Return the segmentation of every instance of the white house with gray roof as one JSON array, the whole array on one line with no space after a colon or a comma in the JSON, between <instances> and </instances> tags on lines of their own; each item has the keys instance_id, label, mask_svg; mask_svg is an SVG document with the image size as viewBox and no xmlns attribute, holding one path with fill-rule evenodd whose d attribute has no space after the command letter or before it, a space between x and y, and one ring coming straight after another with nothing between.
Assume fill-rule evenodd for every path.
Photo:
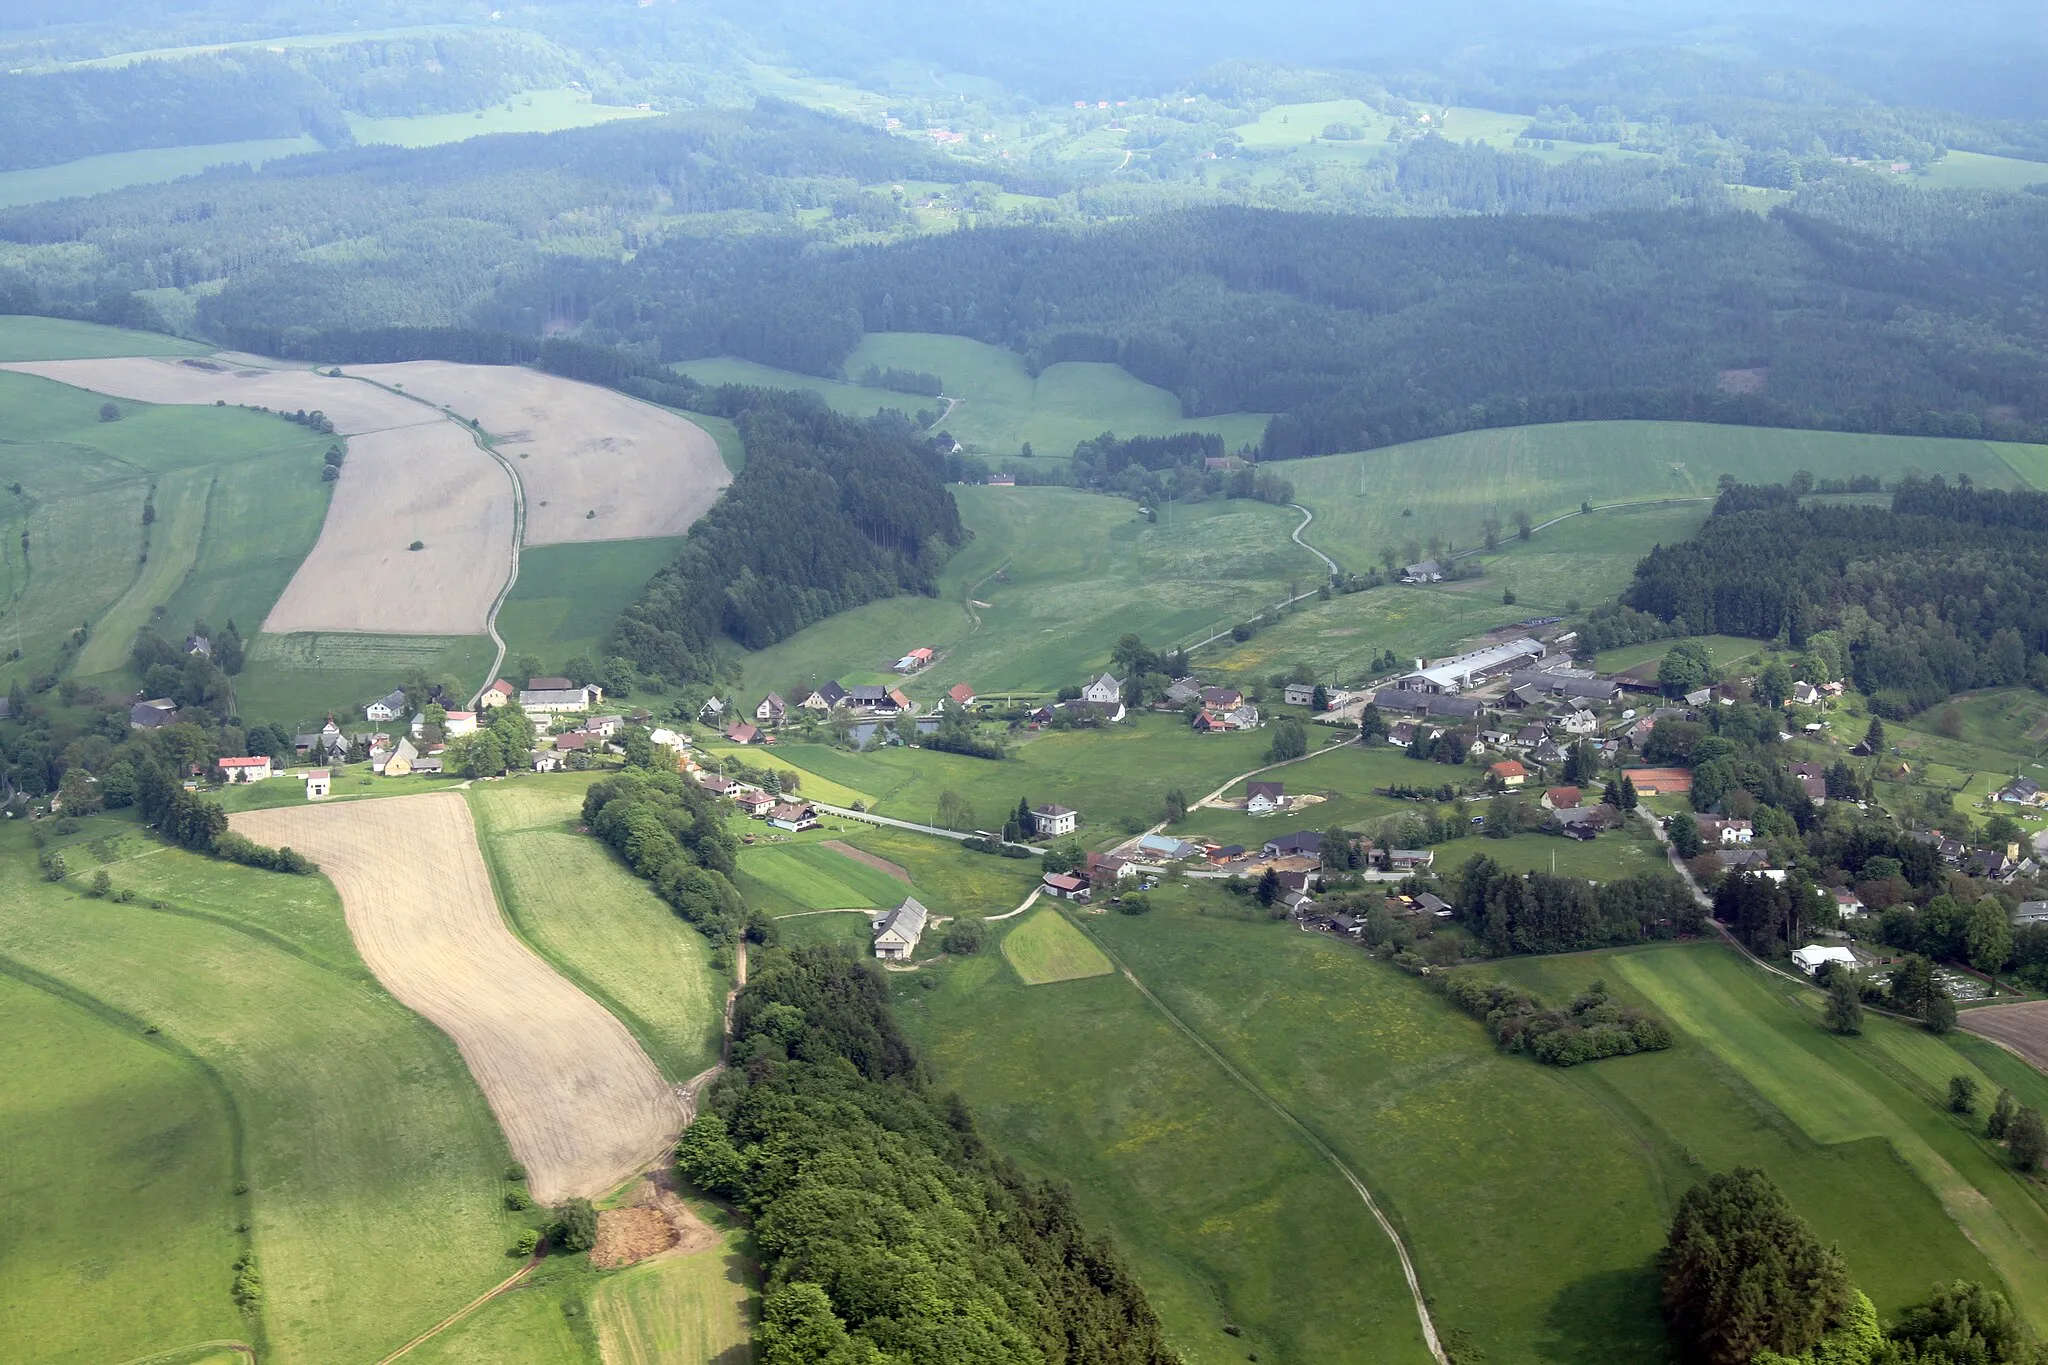
<instances>
[{"instance_id":1,"label":"white house with gray roof","mask_svg":"<svg viewBox=\"0 0 2048 1365\"><path fill-rule=\"evenodd\" d=\"M877 959L905 962L913 955L929 918L927 909L913 897L907 897L897 908L873 919L870 924L874 934L874 952Z\"/></svg>"}]
</instances>

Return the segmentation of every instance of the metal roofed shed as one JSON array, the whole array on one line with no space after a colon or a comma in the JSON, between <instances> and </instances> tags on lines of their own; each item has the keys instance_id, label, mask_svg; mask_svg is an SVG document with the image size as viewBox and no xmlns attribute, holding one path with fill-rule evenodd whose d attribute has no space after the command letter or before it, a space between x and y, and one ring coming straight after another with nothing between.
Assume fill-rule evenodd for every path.
<instances>
[{"instance_id":1,"label":"metal roofed shed","mask_svg":"<svg viewBox=\"0 0 2048 1365\"><path fill-rule=\"evenodd\" d=\"M1480 650L1450 658L1417 670L1400 680L1399 686L1444 692L1456 692L1475 686L1488 679L1524 666L1544 657L1547 651L1543 644L1532 637L1522 637Z\"/></svg>"}]
</instances>

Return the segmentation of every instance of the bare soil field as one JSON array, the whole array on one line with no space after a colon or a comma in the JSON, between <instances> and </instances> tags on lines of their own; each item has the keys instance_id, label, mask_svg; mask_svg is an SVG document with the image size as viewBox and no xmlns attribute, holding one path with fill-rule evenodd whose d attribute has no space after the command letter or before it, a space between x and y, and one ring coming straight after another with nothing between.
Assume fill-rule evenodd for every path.
<instances>
[{"instance_id":1,"label":"bare soil field","mask_svg":"<svg viewBox=\"0 0 2048 1365\"><path fill-rule=\"evenodd\" d=\"M461 418L477 418L518 471L527 499L526 545L650 538L681 534L713 504L731 477L710 434L682 417L614 391L520 367L419 361L350 367L346 373L404 389L406 393L445 406Z\"/></svg>"},{"instance_id":2,"label":"bare soil field","mask_svg":"<svg viewBox=\"0 0 2048 1365\"><path fill-rule=\"evenodd\" d=\"M2048 1000L2000 1006L1991 1006L1962 1012L1957 1020L1960 1027L2004 1045L2044 1072L2048 1072Z\"/></svg>"},{"instance_id":3,"label":"bare soil field","mask_svg":"<svg viewBox=\"0 0 2048 1365\"><path fill-rule=\"evenodd\" d=\"M440 420L431 409L349 379L325 377L309 369L264 369L238 366L232 357L176 359L127 356L123 358L16 362L3 367L117 397L162 404L210 405L219 402L289 411L302 409L323 411L343 435L428 424Z\"/></svg>"},{"instance_id":4,"label":"bare soil field","mask_svg":"<svg viewBox=\"0 0 2048 1365\"><path fill-rule=\"evenodd\" d=\"M316 860L342 897L348 927L366 963L393 996L447 1033L456 1044L529 1177L534 1197L545 1203L606 1193L648 1166L679 1133L681 1104L637 1042L615 1018L559 975L511 933L498 910L466 801L451 791L383 800L240 813L230 817L233 829L263 843L292 846Z\"/></svg>"},{"instance_id":5,"label":"bare soil field","mask_svg":"<svg viewBox=\"0 0 2048 1365\"><path fill-rule=\"evenodd\" d=\"M507 476L462 428L442 419L353 437L318 540L263 624L267 634L318 631L436 635L484 634L490 609L511 570L514 529L512 490Z\"/></svg>"},{"instance_id":6,"label":"bare soil field","mask_svg":"<svg viewBox=\"0 0 2048 1365\"><path fill-rule=\"evenodd\" d=\"M822 845L853 860L885 874L907 885L912 884L912 878L905 868L889 860L838 840L825 840Z\"/></svg>"}]
</instances>

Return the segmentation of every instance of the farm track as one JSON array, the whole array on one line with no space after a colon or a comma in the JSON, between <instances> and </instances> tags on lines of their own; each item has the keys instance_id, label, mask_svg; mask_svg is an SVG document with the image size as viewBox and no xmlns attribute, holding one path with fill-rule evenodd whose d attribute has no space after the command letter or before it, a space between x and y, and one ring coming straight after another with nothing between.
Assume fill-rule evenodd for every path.
<instances>
[{"instance_id":1,"label":"farm track","mask_svg":"<svg viewBox=\"0 0 2048 1365\"><path fill-rule=\"evenodd\" d=\"M455 791L329 806L286 808L236 814L232 827L263 842L290 845L320 862L341 895L348 926L366 963L392 995L452 1037L520 1161L528 1167L535 1199L548 1204L573 1195L601 1196L640 1170L672 1141L681 1124L678 1098L626 1027L547 964L510 930L496 903L465 800Z\"/></svg>"},{"instance_id":2,"label":"farm track","mask_svg":"<svg viewBox=\"0 0 2048 1365\"><path fill-rule=\"evenodd\" d=\"M1396 1252L1428 1351L1437 1365L1453 1365L1437 1333L1413 1260L1402 1236L1378 1204L1365 1182L1298 1116L1237 1067L1215 1046L1143 983L1120 957L1078 917L1070 918L1110 961L1117 972L1178 1031L1193 1043L1241 1087L1272 1112L1322 1158L1331 1164L1355 1191Z\"/></svg>"}]
</instances>

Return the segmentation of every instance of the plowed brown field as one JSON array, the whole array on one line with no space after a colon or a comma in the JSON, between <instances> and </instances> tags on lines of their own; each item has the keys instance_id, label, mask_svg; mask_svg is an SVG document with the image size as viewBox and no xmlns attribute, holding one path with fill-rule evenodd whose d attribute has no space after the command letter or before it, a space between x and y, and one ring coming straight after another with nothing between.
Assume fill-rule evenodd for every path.
<instances>
[{"instance_id":1,"label":"plowed brown field","mask_svg":"<svg viewBox=\"0 0 2048 1365\"><path fill-rule=\"evenodd\" d=\"M526 494L526 545L646 538L681 534L714 503L731 478L709 433L678 415L617 392L520 367L417 361L350 367L347 372L447 407L462 418L477 418L517 469Z\"/></svg>"},{"instance_id":2,"label":"plowed brown field","mask_svg":"<svg viewBox=\"0 0 2048 1365\"><path fill-rule=\"evenodd\" d=\"M349 929L365 961L393 996L437 1025L455 1041L542 1202L606 1193L645 1168L675 1136L681 1123L680 1102L627 1029L513 936L499 912L464 798L452 791L383 800L237 813L232 828L262 843L291 846L315 859L340 892Z\"/></svg>"},{"instance_id":3,"label":"plowed brown field","mask_svg":"<svg viewBox=\"0 0 2048 1365\"><path fill-rule=\"evenodd\" d=\"M2048 1000L2009 1005L1984 1007L1961 1012L1957 1021L1960 1027L2005 1045L2043 1071L2048 1073Z\"/></svg>"}]
</instances>

